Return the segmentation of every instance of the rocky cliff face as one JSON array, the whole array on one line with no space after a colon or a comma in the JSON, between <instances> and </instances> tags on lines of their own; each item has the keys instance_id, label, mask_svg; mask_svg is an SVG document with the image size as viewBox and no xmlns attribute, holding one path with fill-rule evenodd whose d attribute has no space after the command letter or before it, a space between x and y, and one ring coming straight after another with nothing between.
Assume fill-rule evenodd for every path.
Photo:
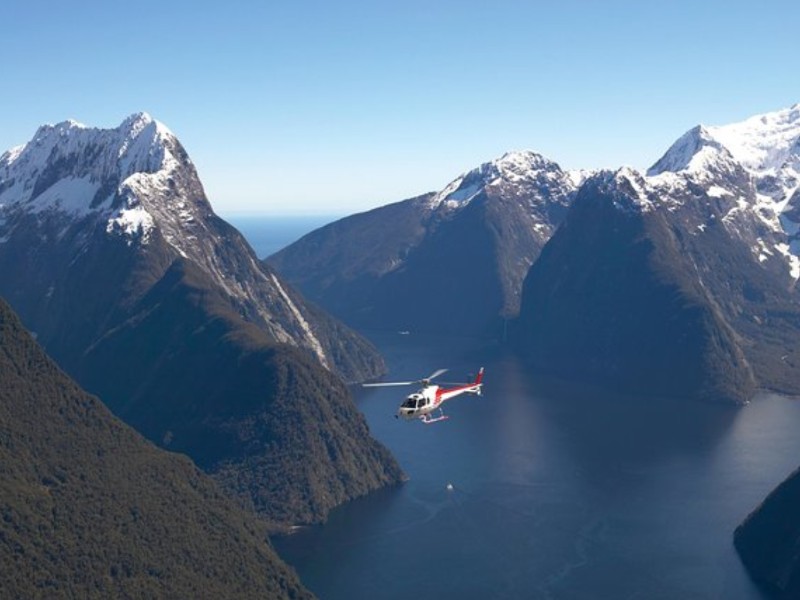
<instances>
[{"instance_id":1,"label":"rocky cliff face","mask_svg":"<svg viewBox=\"0 0 800 600\"><path fill-rule=\"evenodd\" d=\"M184 457L159 450L111 414L98 399L85 393L43 353L4 301L0 300L0 447L0 587L5 597L90 598L127 597L231 597L310 598L291 569L281 562L266 539L265 525L222 493L213 482Z\"/></svg>"},{"instance_id":2,"label":"rocky cliff face","mask_svg":"<svg viewBox=\"0 0 800 600\"><path fill-rule=\"evenodd\" d=\"M383 371L383 362L368 342L306 302L268 267L261 266L239 233L213 214L191 163L178 141L164 126L145 115L135 115L114 130L97 130L69 122L41 128L31 142L0 157L0 289L44 346L86 389L101 396L111 409L158 444L187 453L276 523L319 521L338 503L401 479L403 475L387 451L370 437L365 424L335 372L351 381L372 377ZM293 426L331 439L327 446L279 423L289 412Z\"/></svg>"},{"instance_id":3,"label":"rocky cliff face","mask_svg":"<svg viewBox=\"0 0 800 600\"><path fill-rule=\"evenodd\" d=\"M543 245L561 221L583 175L564 171L555 163L533 152L510 153L463 174L438 193L429 194L340 220L310 234L268 259L269 263L315 301L349 323L362 328L433 331L474 335L499 334L502 321L518 314L521 282Z\"/></svg>"}]
</instances>

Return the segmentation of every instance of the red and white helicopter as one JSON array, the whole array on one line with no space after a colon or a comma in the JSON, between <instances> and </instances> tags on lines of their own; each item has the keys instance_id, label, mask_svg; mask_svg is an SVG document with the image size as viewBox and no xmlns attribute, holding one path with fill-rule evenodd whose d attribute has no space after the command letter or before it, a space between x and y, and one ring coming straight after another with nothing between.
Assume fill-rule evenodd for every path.
<instances>
[{"instance_id":1,"label":"red and white helicopter","mask_svg":"<svg viewBox=\"0 0 800 600\"><path fill-rule=\"evenodd\" d=\"M448 369L439 369L426 378L416 381L369 383L362 385L366 387L399 386L421 384L422 386L418 391L409 395L401 404L395 417L407 420L417 418L427 425L436 422L449 418L443 412L441 405L447 400L464 393L482 395L482 381L484 370L482 366L474 381L469 383L462 384L452 383L432 384L431 380L446 372ZM438 409L439 413L435 418L430 415Z\"/></svg>"}]
</instances>

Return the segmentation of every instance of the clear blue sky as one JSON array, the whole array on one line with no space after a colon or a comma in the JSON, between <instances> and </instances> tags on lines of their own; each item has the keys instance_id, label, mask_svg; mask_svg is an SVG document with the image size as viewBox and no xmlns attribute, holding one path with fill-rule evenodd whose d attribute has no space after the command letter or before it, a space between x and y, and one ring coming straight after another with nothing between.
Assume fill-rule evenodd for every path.
<instances>
[{"instance_id":1,"label":"clear blue sky","mask_svg":"<svg viewBox=\"0 0 800 600\"><path fill-rule=\"evenodd\" d=\"M131 112L147 111L174 131L194 160L213 206L222 216L245 212L342 214L363 210L441 188L462 172L512 149L534 149L567 168L649 167L678 136L697 123L724 124L800 102L799 50L800 2L561 0L536 1L402 0L155 2L7 0L0 9L0 34L4 58L0 76L0 152L29 140L39 125L73 118L90 126L115 127Z\"/></svg>"}]
</instances>

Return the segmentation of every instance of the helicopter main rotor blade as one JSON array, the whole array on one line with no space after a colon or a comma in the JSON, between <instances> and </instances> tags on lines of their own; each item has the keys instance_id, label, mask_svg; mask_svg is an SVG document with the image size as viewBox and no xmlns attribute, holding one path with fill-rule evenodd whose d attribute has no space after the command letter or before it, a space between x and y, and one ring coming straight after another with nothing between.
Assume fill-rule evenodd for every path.
<instances>
[{"instance_id":1,"label":"helicopter main rotor blade","mask_svg":"<svg viewBox=\"0 0 800 600\"><path fill-rule=\"evenodd\" d=\"M362 387L376 387L399 386L422 384L427 385L430 380L446 372L449 369L439 369L428 377L420 380L399 382L388 382L368 383L362 384Z\"/></svg>"},{"instance_id":2,"label":"helicopter main rotor blade","mask_svg":"<svg viewBox=\"0 0 800 600\"><path fill-rule=\"evenodd\" d=\"M424 380L431 380L448 371L448 369L439 369L432 374Z\"/></svg>"}]
</instances>

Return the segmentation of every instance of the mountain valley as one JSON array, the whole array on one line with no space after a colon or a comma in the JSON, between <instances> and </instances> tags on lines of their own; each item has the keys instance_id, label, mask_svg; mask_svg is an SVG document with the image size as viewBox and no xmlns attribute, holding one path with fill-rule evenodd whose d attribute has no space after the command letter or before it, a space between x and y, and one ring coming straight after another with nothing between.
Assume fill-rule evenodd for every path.
<instances>
[{"instance_id":1,"label":"mountain valley","mask_svg":"<svg viewBox=\"0 0 800 600\"><path fill-rule=\"evenodd\" d=\"M591 172L569 171L533 151L511 152L468 171L441 190L340 219L310 233L261 262L236 229L214 214L187 153L168 129L145 114L135 114L114 130L92 129L71 121L41 128L30 143L0 156L0 291L42 345L82 387L99 396L115 414L161 448L185 454L271 532L286 532L291 525L323 523L335 507L407 479L388 449L374 438L346 385L381 377L387 368L374 345L350 327L374 336L470 338L486 353L504 354L529 377L558 380L650 405L645 414L699 399L697 411L736 411L765 390L800 397L800 129L800 104L730 125L694 128L678 139L646 173L629 168ZM786 549L796 542L795 473L736 530L736 547L754 578L779 597L794 597L798 568ZM715 435L735 421L732 413L713 413ZM278 576L288 594L306 594L290 574Z\"/></svg>"},{"instance_id":2,"label":"mountain valley","mask_svg":"<svg viewBox=\"0 0 800 600\"><path fill-rule=\"evenodd\" d=\"M463 174L438 193L431 193L345 218L314 231L266 260L311 299L348 323L363 330L403 330L470 335L499 335L505 322L518 314L522 280L546 241L561 222L584 173L563 171L557 164L533 152L512 152Z\"/></svg>"}]
</instances>

